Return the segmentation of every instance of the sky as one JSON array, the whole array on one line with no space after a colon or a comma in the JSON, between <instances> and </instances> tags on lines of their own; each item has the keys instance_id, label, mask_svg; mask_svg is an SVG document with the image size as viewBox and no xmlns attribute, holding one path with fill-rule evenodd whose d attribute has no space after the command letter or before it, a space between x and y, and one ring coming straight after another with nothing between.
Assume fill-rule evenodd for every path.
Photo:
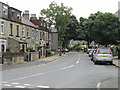
<instances>
[{"instance_id":1,"label":"sky","mask_svg":"<svg viewBox=\"0 0 120 90\"><path fill-rule=\"evenodd\" d=\"M26 10L29 10L30 14L37 14L37 17L41 16L40 15L40 10L48 8L50 3L53 1L55 1L57 4L64 3L65 6L71 7L73 8L72 12L74 16L75 15L77 18L78 20L81 17L87 18L92 13L96 13L97 11L106 12L110 12L114 14L118 9L118 3L120 0L0 0L0 1L4 3L9 3L7 4L11 7L13 7L22 11L22 12Z\"/></svg>"}]
</instances>

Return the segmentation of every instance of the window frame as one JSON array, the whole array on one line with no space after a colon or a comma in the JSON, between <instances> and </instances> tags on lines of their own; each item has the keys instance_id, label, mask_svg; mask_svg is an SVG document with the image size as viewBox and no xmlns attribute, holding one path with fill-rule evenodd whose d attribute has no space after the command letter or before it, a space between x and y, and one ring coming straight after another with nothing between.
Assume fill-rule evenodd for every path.
<instances>
[{"instance_id":1,"label":"window frame","mask_svg":"<svg viewBox=\"0 0 120 90\"><path fill-rule=\"evenodd\" d=\"M8 15L8 7L4 5L3 8L2 12L3 10L3 14Z\"/></svg>"},{"instance_id":2,"label":"window frame","mask_svg":"<svg viewBox=\"0 0 120 90\"><path fill-rule=\"evenodd\" d=\"M1 24L0 27L1 25L1 30L0 34L5 34L5 22L2 21L0 24Z\"/></svg>"}]
</instances>

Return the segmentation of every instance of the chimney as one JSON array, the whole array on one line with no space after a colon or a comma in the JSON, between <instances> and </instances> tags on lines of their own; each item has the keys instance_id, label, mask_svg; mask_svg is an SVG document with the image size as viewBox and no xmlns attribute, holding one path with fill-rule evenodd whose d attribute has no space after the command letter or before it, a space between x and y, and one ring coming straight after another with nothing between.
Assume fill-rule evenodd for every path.
<instances>
[{"instance_id":1,"label":"chimney","mask_svg":"<svg viewBox=\"0 0 120 90\"><path fill-rule=\"evenodd\" d=\"M39 17L39 20L42 21L43 21L43 17Z\"/></svg>"},{"instance_id":2,"label":"chimney","mask_svg":"<svg viewBox=\"0 0 120 90\"><path fill-rule=\"evenodd\" d=\"M23 13L23 15L22 15L24 18L29 20L29 10L25 10Z\"/></svg>"},{"instance_id":3,"label":"chimney","mask_svg":"<svg viewBox=\"0 0 120 90\"><path fill-rule=\"evenodd\" d=\"M30 20L37 20L36 14L31 14Z\"/></svg>"}]
</instances>

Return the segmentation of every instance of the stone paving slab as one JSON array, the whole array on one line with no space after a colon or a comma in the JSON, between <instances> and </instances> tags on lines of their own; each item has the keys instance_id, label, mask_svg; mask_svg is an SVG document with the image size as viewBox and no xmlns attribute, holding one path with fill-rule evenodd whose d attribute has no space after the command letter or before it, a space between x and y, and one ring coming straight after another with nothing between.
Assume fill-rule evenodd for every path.
<instances>
[{"instance_id":1,"label":"stone paving slab","mask_svg":"<svg viewBox=\"0 0 120 90\"><path fill-rule=\"evenodd\" d=\"M114 57L113 62L114 65L118 67L120 67L120 59L117 58L119 57Z\"/></svg>"}]
</instances>

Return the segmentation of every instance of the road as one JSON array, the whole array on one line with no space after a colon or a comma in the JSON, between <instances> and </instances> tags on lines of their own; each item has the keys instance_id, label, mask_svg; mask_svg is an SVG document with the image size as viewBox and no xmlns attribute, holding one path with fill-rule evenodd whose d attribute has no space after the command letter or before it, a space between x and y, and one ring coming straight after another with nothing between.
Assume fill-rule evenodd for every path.
<instances>
[{"instance_id":1,"label":"road","mask_svg":"<svg viewBox=\"0 0 120 90\"><path fill-rule=\"evenodd\" d=\"M118 68L112 65L94 65L94 64L90 59L87 54L78 52L79 53L68 53L65 57L61 58L60 59L44 65L31 67L18 69L5 71L2 72L2 84L3 88L97 88L118 88Z\"/></svg>"}]
</instances>

